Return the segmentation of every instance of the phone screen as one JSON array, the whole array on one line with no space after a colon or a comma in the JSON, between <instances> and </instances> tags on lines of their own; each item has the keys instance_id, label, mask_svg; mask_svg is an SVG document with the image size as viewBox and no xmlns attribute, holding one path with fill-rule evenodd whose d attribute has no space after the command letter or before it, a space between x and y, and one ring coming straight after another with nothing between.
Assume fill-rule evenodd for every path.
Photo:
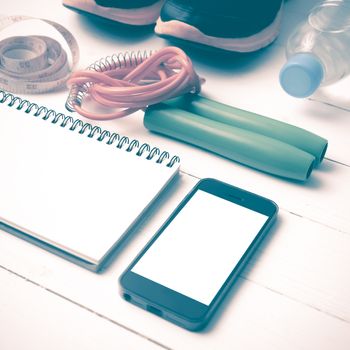
<instances>
[{"instance_id":1,"label":"phone screen","mask_svg":"<svg viewBox=\"0 0 350 350\"><path fill-rule=\"evenodd\" d=\"M147 251L133 267L131 271L146 278L193 299L205 305L209 305L219 290L269 217L265 215L244 207L222 198L198 189L191 198L159 236Z\"/></svg>"}]
</instances>

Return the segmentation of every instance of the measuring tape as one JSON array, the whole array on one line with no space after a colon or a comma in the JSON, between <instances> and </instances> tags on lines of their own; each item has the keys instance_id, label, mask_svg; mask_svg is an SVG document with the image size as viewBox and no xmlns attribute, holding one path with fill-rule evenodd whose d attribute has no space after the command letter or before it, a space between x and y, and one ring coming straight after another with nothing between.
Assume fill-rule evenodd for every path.
<instances>
[{"instance_id":1,"label":"measuring tape","mask_svg":"<svg viewBox=\"0 0 350 350\"><path fill-rule=\"evenodd\" d=\"M72 57L72 64L70 68L66 51L61 47L60 43L50 37L35 35L10 37L0 41L0 88L16 93L42 93L56 89L64 85L79 61L79 48L77 42L72 34L65 28L61 25L53 21L26 16L10 16L6 17L0 17L0 31L13 24L26 20L40 20L54 27L63 37L67 43Z\"/></svg>"}]
</instances>

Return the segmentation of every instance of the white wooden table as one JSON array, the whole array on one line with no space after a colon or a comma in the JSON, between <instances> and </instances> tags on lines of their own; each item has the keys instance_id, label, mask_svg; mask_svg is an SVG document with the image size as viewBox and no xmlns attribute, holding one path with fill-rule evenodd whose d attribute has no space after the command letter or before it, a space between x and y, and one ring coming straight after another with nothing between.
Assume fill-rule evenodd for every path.
<instances>
[{"instance_id":1,"label":"white wooden table","mask_svg":"<svg viewBox=\"0 0 350 350\"><path fill-rule=\"evenodd\" d=\"M266 49L249 55L225 56L188 49L198 73L207 79L203 93L220 101L300 126L319 134L329 140L329 148L324 162L304 184L284 180L253 170L197 148L150 133L142 126L142 112L123 120L100 123L104 127L153 144L179 155L182 161L182 172L177 182L163 194L152 212L114 260L110 267L100 275L90 272L4 232L0 232L0 350L37 349L231 349L289 350L304 349L350 349L350 224L349 211L350 185L350 112L346 109L350 102L350 78L325 91L332 105L317 101L295 99L285 94L279 86L277 74L284 61L284 44L291 30L306 14L316 1L312 0L288 0L285 7L282 29L278 40ZM127 303L119 295L118 277L159 226L198 179L203 177L214 177L273 199L280 207L279 220L244 272L209 327L203 333L191 333ZM153 35L151 30L112 28L78 15L64 8L59 1L3 1L2 12L8 14L27 14L60 22L69 28L79 41L81 52L80 68L111 53L142 49L157 49L170 43ZM67 92L62 91L40 96L24 96L62 112ZM12 27L0 36L18 34L19 28ZM33 31L37 34L42 25L34 24ZM55 34L45 27L45 35Z\"/></svg>"}]
</instances>

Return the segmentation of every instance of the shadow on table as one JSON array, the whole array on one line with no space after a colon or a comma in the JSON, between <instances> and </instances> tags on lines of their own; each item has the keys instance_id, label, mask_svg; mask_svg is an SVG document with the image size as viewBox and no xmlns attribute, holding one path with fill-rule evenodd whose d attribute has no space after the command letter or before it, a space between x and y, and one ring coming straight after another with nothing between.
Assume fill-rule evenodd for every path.
<instances>
[{"instance_id":1,"label":"shadow on table","mask_svg":"<svg viewBox=\"0 0 350 350\"><path fill-rule=\"evenodd\" d=\"M90 14L84 13L80 18L81 25L85 30L87 32L91 32L94 36L98 36L106 40L118 40L119 44L121 41L123 44L128 43L132 44L143 41L148 39L154 35L154 25L140 26L136 26L120 23L107 19Z\"/></svg>"},{"instance_id":2,"label":"shadow on table","mask_svg":"<svg viewBox=\"0 0 350 350\"><path fill-rule=\"evenodd\" d=\"M112 266L114 262L116 263L118 255L122 252L131 241L135 239L137 235L141 232L145 224L147 224L149 219L166 204L170 197L174 196L175 193L180 190L180 189L183 184L181 175L174 177L164 190L163 189L157 198L145 211L141 216L123 236L117 243L117 247L111 249L110 253L106 256L100 268L97 272L102 273ZM133 259L134 257L130 258L130 264ZM155 231L153 234L157 233Z\"/></svg>"},{"instance_id":3,"label":"shadow on table","mask_svg":"<svg viewBox=\"0 0 350 350\"><path fill-rule=\"evenodd\" d=\"M281 47L273 43L262 49L253 52L245 53L232 52L186 41L180 39L172 38L171 39L165 38L166 44L171 46L174 45L179 47L184 50L191 59L195 67L200 67L204 69L208 69L218 75L237 72L241 74L247 71L252 71L256 69L262 64L267 65L269 61L273 62L274 56Z\"/></svg>"}]
</instances>

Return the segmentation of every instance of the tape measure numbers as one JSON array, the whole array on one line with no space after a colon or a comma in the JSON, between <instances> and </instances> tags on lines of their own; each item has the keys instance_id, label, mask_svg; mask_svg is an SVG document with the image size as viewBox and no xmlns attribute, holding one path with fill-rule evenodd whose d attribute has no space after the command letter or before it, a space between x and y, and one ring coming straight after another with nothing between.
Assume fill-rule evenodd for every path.
<instances>
[{"instance_id":1,"label":"tape measure numbers","mask_svg":"<svg viewBox=\"0 0 350 350\"><path fill-rule=\"evenodd\" d=\"M42 93L56 89L64 85L77 64L79 59L79 48L77 42L74 37L68 30L58 23L44 19L38 19L48 24L55 28L63 37L67 43L72 57L72 64L70 68L67 53L62 47L59 42L49 37L36 35L10 37L0 41L0 88L17 93ZM18 22L35 19L37 18L26 16L10 16L0 18L0 31L9 26Z\"/></svg>"}]
</instances>

